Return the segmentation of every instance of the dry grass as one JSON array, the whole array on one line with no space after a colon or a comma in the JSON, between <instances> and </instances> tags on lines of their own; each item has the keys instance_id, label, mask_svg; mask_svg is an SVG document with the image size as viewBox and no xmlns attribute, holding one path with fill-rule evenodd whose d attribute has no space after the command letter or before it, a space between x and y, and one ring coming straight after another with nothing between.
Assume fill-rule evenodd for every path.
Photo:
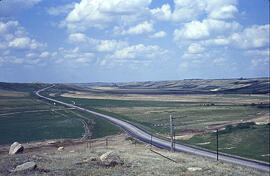
<instances>
[{"instance_id":1,"label":"dry grass","mask_svg":"<svg viewBox=\"0 0 270 176\"><path fill-rule=\"evenodd\" d=\"M0 89L0 98L1 96L8 97L24 97L30 94L27 93L25 92L12 91L4 90Z\"/></svg>"},{"instance_id":2,"label":"dry grass","mask_svg":"<svg viewBox=\"0 0 270 176\"><path fill-rule=\"evenodd\" d=\"M126 140L126 135L109 136L109 146L106 147L104 138L92 141L91 148L87 148L87 142L81 143L76 145L66 146L63 151L57 151L57 147L47 147L42 148L39 142L39 150L32 150L23 154L14 156L2 155L0 162L0 175L8 175L7 168L10 168L18 163L26 161L35 161L38 166L38 170L25 173L17 173L17 175L135 175L133 176L142 175L201 175L244 175L269 175L252 169L234 165L229 163L219 162L207 158L181 153L171 153L167 151L156 148L152 148L156 151L178 162L174 163L152 152L146 148L145 144L132 144L130 140ZM100 165L98 161L92 161L86 160L90 157L97 157L108 151L112 151L118 155L124 161L124 165L119 165L115 167L109 168ZM191 167L198 167L203 170L191 172L187 169Z\"/></svg>"},{"instance_id":3,"label":"dry grass","mask_svg":"<svg viewBox=\"0 0 270 176\"><path fill-rule=\"evenodd\" d=\"M269 102L268 97L269 99L269 95L248 95L244 94L240 95L187 95L156 95L134 94L116 94L118 95L110 94L96 94L83 92L73 91L68 92L70 93L65 93L60 96L72 98L99 99L103 99L122 100L135 100L156 101L163 101L184 102L206 102L213 103L211 102L222 103L233 103L238 104L263 103L267 103Z\"/></svg>"}]
</instances>

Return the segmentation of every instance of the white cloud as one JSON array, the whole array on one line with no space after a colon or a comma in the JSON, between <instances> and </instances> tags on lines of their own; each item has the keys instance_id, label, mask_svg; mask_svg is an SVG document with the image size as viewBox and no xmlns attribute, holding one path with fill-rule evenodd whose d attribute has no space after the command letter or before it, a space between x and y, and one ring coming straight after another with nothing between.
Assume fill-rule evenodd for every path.
<instances>
[{"instance_id":1,"label":"white cloud","mask_svg":"<svg viewBox=\"0 0 270 176\"><path fill-rule=\"evenodd\" d=\"M153 28L153 24L146 21L143 21L145 22L135 25L137 26L130 27L127 31L123 31L122 34L139 34L152 32L154 30Z\"/></svg>"},{"instance_id":2,"label":"white cloud","mask_svg":"<svg viewBox=\"0 0 270 176\"><path fill-rule=\"evenodd\" d=\"M68 40L71 43L79 43L82 47L94 50L101 52L109 52L129 46L128 45L128 43L124 41L118 40L102 40L91 38L82 33L74 33L69 35Z\"/></svg>"},{"instance_id":3,"label":"white cloud","mask_svg":"<svg viewBox=\"0 0 270 176\"><path fill-rule=\"evenodd\" d=\"M146 46L142 44L137 44L139 45L134 45L124 48L120 50L116 50L112 56L111 57L111 58L126 59L142 59L157 58L162 56L168 52L167 50L164 50L159 47L160 46L154 45L150 45Z\"/></svg>"},{"instance_id":4,"label":"white cloud","mask_svg":"<svg viewBox=\"0 0 270 176\"><path fill-rule=\"evenodd\" d=\"M40 55L41 58L44 58L49 56L51 54L49 52L45 51L46 52L42 52Z\"/></svg>"},{"instance_id":5,"label":"white cloud","mask_svg":"<svg viewBox=\"0 0 270 176\"><path fill-rule=\"evenodd\" d=\"M161 38L166 36L167 34L167 33L163 31L158 31L160 32L157 32L152 35L150 35L150 38Z\"/></svg>"},{"instance_id":6,"label":"white cloud","mask_svg":"<svg viewBox=\"0 0 270 176\"><path fill-rule=\"evenodd\" d=\"M31 39L28 37L20 37L16 38L9 42L8 46L13 48L20 49L36 49L43 46L42 44L37 42L36 40L32 39Z\"/></svg>"},{"instance_id":7,"label":"white cloud","mask_svg":"<svg viewBox=\"0 0 270 176\"><path fill-rule=\"evenodd\" d=\"M75 4L75 8L68 14L65 20L62 25L67 26L68 29L74 31L82 31L92 27L100 28L104 28L113 21L120 20L125 16L135 16L139 13L146 10L151 2L151 0L115 0L111 1L97 0L81 0L81 2Z\"/></svg>"},{"instance_id":8,"label":"white cloud","mask_svg":"<svg viewBox=\"0 0 270 176\"><path fill-rule=\"evenodd\" d=\"M206 49L199 44L197 43L192 43L188 48L188 52L194 54L203 52L203 51Z\"/></svg>"},{"instance_id":9,"label":"white cloud","mask_svg":"<svg viewBox=\"0 0 270 176\"><path fill-rule=\"evenodd\" d=\"M239 31L237 30L241 29L241 25L239 23L235 22L227 22L219 20L209 19L204 19L202 22L198 21L193 21L189 23L186 23L183 28L179 29L176 29L174 32L174 40L178 40L182 38L187 39L193 40L200 39L205 39L210 37L210 36L222 34L226 33L233 31Z\"/></svg>"},{"instance_id":10,"label":"white cloud","mask_svg":"<svg viewBox=\"0 0 270 176\"><path fill-rule=\"evenodd\" d=\"M254 50L248 50L245 52L249 55L262 56L268 56L269 58L270 54L270 50L268 47L267 49L263 49L259 50L258 49Z\"/></svg>"},{"instance_id":11,"label":"white cloud","mask_svg":"<svg viewBox=\"0 0 270 176\"><path fill-rule=\"evenodd\" d=\"M227 19L234 18L234 14L238 12L238 10L236 6L237 4L237 0L228 0L224 1L220 0L209 0L205 1L199 0L174 0L174 8L173 12L169 4L164 4L160 7L162 8L151 9L150 11L153 16L159 20L183 21L188 21L197 19L202 16L207 14L208 18L218 19Z\"/></svg>"},{"instance_id":12,"label":"white cloud","mask_svg":"<svg viewBox=\"0 0 270 176\"><path fill-rule=\"evenodd\" d=\"M62 6L54 7L49 8L47 11L48 14L51 15L55 16L68 14L74 7L75 5L75 3L70 3L72 4L67 4Z\"/></svg>"},{"instance_id":13,"label":"white cloud","mask_svg":"<svg viewBox=\"0 0 270 176\"><path fill-rule=\"evenodd\" d=\"M260 25L262 26L256 25L251 26L253 27L246 28L241 32L232 34L230 38L231 42L236 46L234 47L246 49L251 48L257 48L269 46L269 31L270 25L268 24L266 25Z\"/></svg>"},{"instance_id":14,"label":"white cloud","mask_svg":"<svg viewBox=\"0 0 270 176\"><path fill-rule=\"evenodd\" d=\"M123 41L109 40L101 40L97 46L97 50L102 52L106 52L113 51L117 49L120 49L125 47L128 46L128 43Z\"/></svg>"},{"instance_id":15,"label":"white cloud","mask_svg":"<svg viewBox=\"0 0 270 176\"><path fill-rule=\"evenodd\" d=\"M17 21L7 21L6 23L4 22L0 22L0 49L12 48L15 49L30 49L32 50L44 48L47 45L36 41L35 39L30 38L26 32L25 31L23 27L21 27Z\"/></svg>"},{"instance_id":16,"label":"white cloud","mask_svg":"<svg viewBox=\"0 0 270 176\"><path fill-rule=\"evenodd\" d=\"M74 34L70 34L68 38L69 41L73 43L74 42L79 43L88 41L87 40L87 36L86 38L85 34L81 33L72 33Z\"/></svg>"},{"instance_id":17,"label":"white cloud","mask_svg":"<svg viewBox=\"0 0 270 176\"><path fill-rule=\"evenodd\" d=\"M224 58L217 58L213 60L213 63L217 65L223 65L226 61L226 59Z\"/></svg>"},{"instance_id":18,"label":"white cloud","mask_svg":"<svg viewBox=\"0 0 270 176\"><path fill-rule=\"evenodd\" d=\"M27 53L26 56L28 58L32 58L37 57L37 54L35 53Z\"/></svg>"},{"instance_id":19,"label":"white cloud","mask_svg":"<svg viewBox=\"0 0 270 176\"><path fill-rule=\"evenodd\" d=\"M91 59L87 58L79 58L75 60L75 62L80 63L87 63L91 61Z\"/></svg>"},{"instance_id":20,"label":"white cloud","mask_svg":"<svg viewBox=\"0 0 270 176\"><path fill-rule=\"evenodd\" d=\"M224 1L218 0L207 0L207 4L206 9L205 9L207 13L209 18L222 19L234 18L234 14L238 12L238 10L236 6L238 4L238 0L228 0Z\"/></svg>"},{"instance_id":21,"label":"white cloud","mask_svg":"<svg viewBox=\"0 0 270 176\"><path fill-rule=\"evenodd\" d=\"M156 18L160 20L170 20L172 15L171 8L169 4L163 4L161 8L151 9L150 11L152 15Z\"/></svg>"},{"instance_id":22,"label":"white cloud","mask_svg":"<svg viewBox=\"0 0 270 176\"><path fill-rule=\"evenodd\" d=\"M237 10L236 6L232 5L227 5L229 6L223 6L220 8L218 8L212 11L209 15L210 18L221 19L225 19L234 18L234 13L237 13L238 12L238 8Z\"/></svg>"},{"instance_id":23,"label":"white cloud","mask_svg":"<svg viewBox=\"0 0 270 176\"><path fill-rule=\"evenodd\" d=\"M207 26L205 24L198 21L192 21L192 22L185 24L185 26L181 29L180 30L176 29L174 32L174 39L177 40L181 38L190 39L198 39L208 37L210 35Z\"/></svg>"},{"instance_id":24,"label":"white cloud","mask_svg":"<svg viewBox=\"0 0 270 176\"><path fill-rule=\"evenodd\" d=\"M255 67L268 66L269 69L269 62L270 62L269 58L263 58L265 59L259 58L261 59L252 59L251 62L252 67Z\"/></svg>"},{"instance_id":25,"label":"white cloud","mask_svg":"<svg viewBox=\"0 0 270 176\"><path fill-rule=\"evenodd\" d=\"M218 36L217 38L206 40L202 42L207 45L212 45L225 46L229 44L230 44L230 39L223 36Z\"/></svg>"}]
</instances>

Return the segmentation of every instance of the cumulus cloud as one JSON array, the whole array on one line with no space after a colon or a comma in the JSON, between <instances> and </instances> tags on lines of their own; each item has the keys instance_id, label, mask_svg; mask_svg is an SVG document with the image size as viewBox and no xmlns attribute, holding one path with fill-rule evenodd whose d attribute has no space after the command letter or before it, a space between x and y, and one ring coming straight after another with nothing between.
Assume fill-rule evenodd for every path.
<instances>
[{"instance_id":1,"label":"cumulus cloud","mask_svg":"<svg viewBox=\"0 0 270 176\"><path fill-rule=\"evenodd\" d=\"M154 30L153 28L153 24L146 21L142 22L144 23L137 24L136 26L131 27L126 31L122 31L122 34L139 34L152 32Z\"/></svg>"},{"instance_id":2,"label":"cumulus cloud","mask_svg":"<svg viewBox=\"0 0 270 176\"><path fill-rule=\"evenodd\" d=\"M238 12L238 10L236 6L237 4L237 0L228 0L224 1L216 0L209 0L205 1L199 0L174 0L174 10L172 10L169 4L164 4L159 8L151 9L150 11L153 17L154 17L159 20L183 21L187 21L194 20L203 15L207 15L209 17L207 18L220 19L227 19L234 18L234 14Z\"/></svg>"},{"instance_id":3,"label":"cumulus cloud","mask_svg":"<svg viewBox=\"0 0 270 176\"><path fill-rule=\"evenodd\" d=\"M270 62L269 58L261 58L259 59L252 59L251 62L252 67L255 67L268 66L269 69L269 62Z\"/></svg>"},{"instance_id":4,"label":"cumulus cloud","mask_svg":"<svg viewBox=\"0 0 270 176\"><path fill-rule=\"evenodd\" d=\"M227 22L220 20L208 19L204 19L202 22L198 21L193 21L189 23L186 23L183 28L179 29L176 29L174 32L174 40L178 40L182 38L187 39L193 40L200 39L205 39L219 34L223 34L227 32L235 31L239 31L237 30L241 29L241 25L239 23L235 22Z\"/></svg>"},{"instance_id":5,"label":"cumulus cloud","mask_svg":"<svg viewBox=\"0 0 270 176\"><path fill-rule=\"evenodd\" d=\"M204 44L207 45L214 45L221 46L225 46L229 44L230 44L230 39L223 36L218 36L218 37L211 39L203 41Z\"/></svg>"},{"instance_id":6,"label":"cumulus cloud","mask_svg":"<svg viewBox=\"0 0 270 176\"><path fill-rule=\"evenodd\" d=\"M170 20L172 15L171 8L169 4L163 4L161 8L151 9L150 11L153 16L160 20Z\"/></svg>"},{"instance_id":7,"label":"cumulus cloud","mask_svg":"<svg viewBox=\"0 0 270 176\"><path fill-rule=\"evenodd\" d=\"M55 16L68 14L74 7L75 5L75 3L70 3L72 4L61 5L63 6L52 7L47 10L47 13L50 15Z\"/></svg>"},{"instance_id":8,"label":"cumulus cloud","mask_svg":"<svg viewBox=\"0 0 270 176\"><path fill-rule=\"evenodd\" d=\"M269 35L270 25L268 24L266 25L254 25L250 27L246 28L241 32L237 33L233 33L230 37L230 39L234 45L235 47L240 48L246 49L251 48L257 48L269 46Z\"/></svg>"},{"instance_id":9,"label":"cumulus cloud","mask_svg":"<svg viewBox=\"0 0 270 176\"><path fill-rule=\"evenodd\" d=\"M5 49L9 47L9 48L18 49L32 49L32 50L36 49L40 49L46 46L45 45L45 44L38 42L34 39L30 38L24 30L19 24L17 21L10 21L6 22L0 22L0 40L2 41L0 44L1 45L0 49Z\"/></svg>"},{"instance_id":10,"label":"cumulus cloud","mask_svg":"<svg viewBox=\"0 0 270 176\"><path fill-rule=\"evenodd\" d=\"M188 48L188 52L194 54L203 52L203 51L206 49L199 44L197 43L192 43Z\"/></svg>"},{"instance_id":11,"label":"cumulus cloud","mask_svg":"<svg viewBox=\"0 0 270 176\"><path fill-rule=\"evenodd\" d=\"M160 31L158 32L157 32L152 35L150 35L150 38L161 38L166 36L168 34L164 31Z\"/></svg>"},{"instance_id":12,"label":"cumulus cloud","mask_svg":"<svg viewBox=\"0 0 270 176\"><path fill-rule=\"evenodd\" d=\"M111 58L126 59L146 59L158 57L162 56L168 52L167 50L164 50L159 47L160 46L154 45L150 45L146 46L142 44L137 44L139 45L134 45L126 47L120 50L116 50L112 56L111 57Z\"/></svg>"},{"instance_id":13,"label":"cumulus cloud","mask_svg":"<svg viewBox=\"0 0 270 176\"><path fill-rule=\"evenodd\" d=\"M213 60L213 63L217 65L223 65L226 61L226 59L224 58L217 58Z\"/></svg>"},{"instance_id":14,"label":"cumulus cloud","mask_svg":"<svg viewBox=\"0 0 270 176\"><path fill-rule=\"evenodd\" d=\"M85 34L81 33L73 33L69 35L68 40L73 43L73 42L77 43L86 42L87 40L87 38Z\"/></svg>"},{"instance_id":15,"label":"cumulus cloud","mask_svg":"<svg viewBox=\"0 0 270 176\"><path fill-rule=\"evenodd\" d=\"M62 25L67 27L69 30L78 31L82 31L92 27L99 28L104 28L113 21L118 20L124 16L131 15L135 15L146 9L151 2L151 0L115 0L111 1L95 0L81 0L81 3L76 3L74 8L67 16Z\"/></svg>"},{"instance_id":16,"label":"cumulus cloud","mask_svg":"<svg viewBox=\"0 0 270 176\"><path fill-rule=\"evenodd\" d=\"M123 41L111 40L101 40L97 46L97 50L102 52L106 52L113 51L117 49L120 49L125 47L128 46L128 43Z\"/></svg>"},{"instance_id":17,"label":"cumulus cloud","mask_svg":"<svg viewBox=\"0 0 270 176\"><path fill-rule=\"evenodd\" d=\"M216 9L212 11L211 12L209 15L210 18L221 19L223 19L234 18L234 14L239 11L238 10L236 7L237 6L229 5L227 6L223 6L220 8Z\"/></svg>"},{"instance_id":18,"label":"cumulus cloud","mask_svg":"<svg viewBox=\"0 0 270 176\"><path fill-rule=\"evenodd\" d=\"M46 52L42 52L40 55L41 58L45 58L49 56L51 54L49 52L45 51Z\"/></svg>"}]
</instances>

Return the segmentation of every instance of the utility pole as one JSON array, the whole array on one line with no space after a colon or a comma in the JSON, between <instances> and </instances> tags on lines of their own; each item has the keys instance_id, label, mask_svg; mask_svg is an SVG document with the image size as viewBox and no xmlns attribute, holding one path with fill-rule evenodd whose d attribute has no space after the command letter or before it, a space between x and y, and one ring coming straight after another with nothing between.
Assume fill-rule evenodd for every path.
<instances>
[{"instance_id":1,"label":"utility pole","mask_svg":"<svg viewBox=\"0 0 270 176\"><path fill-rule=\"evenodd\" d=\"M152 133L151 136L151 144L150 149L152 149Z\"/></svg>"},{"instance_id":2,"label":"utility pole","mask_svg":"<svg viewBox=\"0 0 270 176\"><path fill-rule=\"evenodd\" d=\"M216 145L217 155L217 162L218 160L218 154L219 156L218 149L218 130L217 128L216 135L216 141L217 147Z\"/></svg>"},{"instance_id":3,"label":"utility pole","mask_svg":"<svg viewBox=\"0 0 270 176\"><path fill-rule=\"evenodd\" d=\"M171 114L170 116L170 128L171 142L171 150L173 153L174 149L174 136L173 123L173 118Z\"/></svg>"}]
</instances>

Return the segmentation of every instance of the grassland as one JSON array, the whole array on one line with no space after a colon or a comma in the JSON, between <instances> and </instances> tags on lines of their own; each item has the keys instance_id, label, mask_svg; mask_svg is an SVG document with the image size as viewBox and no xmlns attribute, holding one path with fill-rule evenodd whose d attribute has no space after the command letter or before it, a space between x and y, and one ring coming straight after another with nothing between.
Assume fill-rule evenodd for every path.
<instances>
[{"instance_id":1,"label":"grassland","mask_svg":"<svg viewBox=\"0 0 270 176\"><path fill-rule=\"evenodd\" d=\"M242 156L242 157L251 158L264 161L270 163L270 158L269 131L269 124L267 125L252 125L251 127L245 128L239 129L241 128L232 127L233 130L227 131L219 131L219 151L225 153ZM181 141L179 142L184 142L193 145L211 150L216 150L216 133L207 133L203 134L196 135L189 140Z\"/></svg>"},{"instance_id":2,"label":"grassland","mask_svg":"<svg viewBox=\"0 0 270 176\"><path fill-rule=\"evenodd\" d=\"M0 144L5 144L15 142L13 141L24 142L37 141L49 139L72 138L82 138L84 131L82 120L85 120L87 124L91 126L91 137L94 138L101 137L122 132L119 128L102 119L92 116L88 114L80 113L77 115L72 111L76 111L59 105L54 105L48 102L42 100L33 95L33 91L46 86L47 85L38 86L34 84L0 84ZM85 116L87 118L82 119L81 116ZM21 91L17 90L21 87Z\"/></svg>"},{"instance_id":3,"label":"grassland","mask_svg":"<svg viewBox=\"0 0 270 176\"><path fill-rule=\"evenodd\" d=\"M213 150L213 132L217 129L224 129L229 125L236 125L240 123L251 122L260 122L260 124L265 124L269 123L269 83L269 79L264 79L257 79L209 80L195 80L173 81L134 83L105 84L81 85L76 84L66 85L57 85L53 88L48 90L42 94L62 101L107 114L133 123L149 131L166 138L169 136L169 115L182 118L175 118L174 121L176 136L179 139L188 139L181 141L194 145L201 143L210 142L209 145L200 145L198 146ZM45 124L50 124L49 119L58 122L65 121L63 126L74 125L70 131L74 131L74 135L81 132L79 127L75 123L79 124L78 117L63 107L58 106L65 109L60 112L69 118L51 113L52 105L45 101L38 99L32 95L31 91L46 85L35 85L35 87L27 89L23 88L21 93L17 93L17 96L2 96L0 102L0 113L9 114L11 120L8 125L20 120L18 116L10 113L23 112L34 110L44 109L51 110L39 115L43 119ZM236 150L223 149L222 152L234 154L261 160L267 161L267 152L265 143L266 139L270 135L266 131L270 126L256 126L256 128L244 129L225 134L221 138L221 145L226 140L228 144L223 148L228 148L231 144ZM97 117L91 116L82 112L75 112L92 119L95 123L92 129L92 137L95 138L122 132L119 128ZM234 136L238 136L241 141L251 142L242 153L239 148L245 144L240 143L234 143ZM15 95L15 92L19 92L17 88L13 88L11 94ZM29 121L35 117L34 113L29 117ZM26 114L19 116L27 119ZM3 118L5 124L9 118ZM3 91L8 90L4 85ZM55 129L52 133L59 133ZM59 126L53 126L54 129ZM249 153L247 156L243 153Z\"/></svg>"},{"instance_id":4,"label":"grassland","mask_svg":"<svg viewBox=\"0 0 270 176\"><path fill-rule=\"evenodd\" d=\"M185 95L181 96L175 96L173 101L168 101L168 96L163 96L155 95L155 99L149 101L149 97L132 100L133 96L125 95L126 100L120 100L113 95L109 95L111 99L107 99L105 94L99 95L99 99L89 99L85 97L81 98L67 98L66 93L64 97L57 98L66 102L74 102L78 105L86 108L95 110L121 119L129 121L147 130L164 137L169 137L169 114L175 117L184 116L181 118L175 118L174 122L175 126L176 137L180 139L184 138L189 140L181 140L181 142L199 146L206 149L215 150L215 135L211 134L217 129L223 129L229 125L234 125L247 122L258 122L258 119L262 119L262 124L269 124L269 115L268 100L269 96L264 94L256 95L237 94L205 95L195 95L189 96ZM269 126L266 125L262 126L256 126L256 128L239 130L232 133L221 135L221 146L223 145L221 152L227 153L264 161L269 162L269 153L267 139L269 136ZM209 145L200 145L200 143L209 143ZM230 151L230 146L233 147Z\"/></svg>"}]
</instances>

